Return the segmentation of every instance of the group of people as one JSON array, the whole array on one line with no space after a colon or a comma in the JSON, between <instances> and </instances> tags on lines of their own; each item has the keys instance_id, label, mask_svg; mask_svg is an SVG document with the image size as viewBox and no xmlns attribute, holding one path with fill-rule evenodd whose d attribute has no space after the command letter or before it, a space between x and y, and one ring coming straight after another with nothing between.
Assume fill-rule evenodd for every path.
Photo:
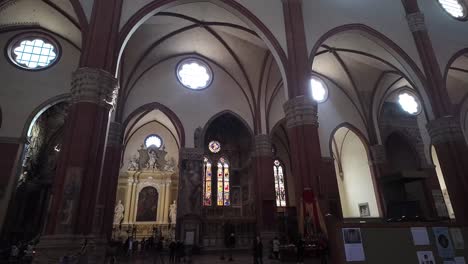
<instances>
[{"instance_id":1,"label":"group of people","mask_svg":"<svg viewBox=\"0 0 468 264\"><path fill-rule=\"evenodd\" d=\"M125 241L121 247L126 250L125 257L131 257L135 255L153 255L155 263L166 263L165 258L166 254L167 254L165 249L167 249L169 259L169 263L181 263L185 256L185 246L183 242L178 240L177 241L173 240L169 242L169 240L165 240L164 237L154 238L155 237L144 238L139 241L132 237L128 237Z\"/></svg>"}]
</instances>

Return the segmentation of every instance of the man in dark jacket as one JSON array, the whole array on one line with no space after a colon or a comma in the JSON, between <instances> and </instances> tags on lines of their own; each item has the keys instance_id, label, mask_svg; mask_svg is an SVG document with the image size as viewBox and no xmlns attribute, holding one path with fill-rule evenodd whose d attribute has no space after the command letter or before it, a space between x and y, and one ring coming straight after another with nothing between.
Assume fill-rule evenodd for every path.
<instances>
[{"instance_id":1,"label":"man in dark jacket","mask_svg":"<svg viewBox=\"0 0 468 264\"><path fill-rule=\"evenodd\" d=\"M254 241L253 250L254 260L254 264L263 264L263 245L259 236L258 235Z\"/></svg>"}]
</instances>

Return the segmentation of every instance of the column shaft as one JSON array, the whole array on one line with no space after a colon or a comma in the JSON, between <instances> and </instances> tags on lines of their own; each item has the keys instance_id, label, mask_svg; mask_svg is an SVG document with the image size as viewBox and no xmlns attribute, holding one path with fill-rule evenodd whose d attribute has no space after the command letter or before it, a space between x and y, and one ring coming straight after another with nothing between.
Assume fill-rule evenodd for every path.
<instances>
[{"instance_id":1,"label":"column shaft","mask_svg":"<svg viewBox=\"0 0 468 264\"><path fill-rule=\"evenodd\" d=\"M170 183L166 183L165 186L165 190L166 194L165 199L164 211L163 218L163 223L166 224L168 223L168 221L169 207L171 203L170 196L170 188L171 184Z\"/></svg>"}]
</instances>

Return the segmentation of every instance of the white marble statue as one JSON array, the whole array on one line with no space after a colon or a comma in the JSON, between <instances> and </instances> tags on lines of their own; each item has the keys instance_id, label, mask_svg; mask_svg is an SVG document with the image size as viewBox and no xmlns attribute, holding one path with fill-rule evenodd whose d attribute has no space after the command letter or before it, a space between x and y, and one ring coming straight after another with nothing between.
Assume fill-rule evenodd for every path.
<instances>
[{"instance_id":1,"label":"white marble statue","mask_svg":"<svg viewBox=\"0 0 468 264\"><path fill-rule=\"evenodd\" d=\"M114 214L114 224L120 224L120 223L124 217L124 207L121 200L120 199L118 203L115 207Z\"/></svg>"},{"instance_id":2,"label":"white marble statue","mask_svg":"<svg viewBox=\"0 0 468 264\"><path fill-rule=\"evenodd\" d=\"M154 150L151 150L149 153L149 168L147 168L153 170L154 173L154 171L156 166L157 156Z\"/></svg>"},{"instance_id":3,"label":"white marble statue","mask_svg":"<svg viewBox=\"0 0 468 264\"><path fill-rule=\"evenodd\" d=\"M169 212L170 223L172 224L176 224L176 220L177 208L176 202L174 199L173 204L170 205Z\"/></svg>"}]
</instances>

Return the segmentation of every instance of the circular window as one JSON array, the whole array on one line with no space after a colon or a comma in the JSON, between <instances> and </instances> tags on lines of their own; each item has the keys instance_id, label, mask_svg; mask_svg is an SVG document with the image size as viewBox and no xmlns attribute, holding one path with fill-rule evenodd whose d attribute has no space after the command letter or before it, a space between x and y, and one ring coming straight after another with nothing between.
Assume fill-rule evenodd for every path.
<instances>
[{"instance_id":1,"label":"circular window","mask_svg":"<svg viewBox=\"0 0 468 264\"><path fill-rule=\"evenodd\" d=\"M438 0L439 3L445 11L453 17L457 19L466 19L467 13L467 9L464 1L462 0Z\"/></svg>"},{"instance_id":2,"label":"circular window","mask_svg":"<svg viewBox=\"0 0 468 264\"><path fill-rule=\"evenodd\" d=\"M152 147L160 148L162 145L162 138L157 135L149 135L145 140L145 144L146 148Z\"/></svg>"},{"instance_id":3,"label":"circular window","mask_svg":"<svg viewBox=\"0 0 468 264\"><path fill-rule=\"evenodd\" d=\"M221 144L217 141L211 141L208 146L210 151L213 153L218 153L221 149Z\"/></svg>"},{"instance_id":4,"label":"circular window","mask_svg":"<svg viewBox=\"0 0 468 264\"><path fill-rule=\"evenodd\" d=\"M186 59L180 62L177 68L177 77L180 83L189 89L198 90L204 89L208 87L211 83L213 79L213 74L211 69L208 64L198 59L190 58L191 59Z\"/></svg>"},{"instance_id":5,"label":"circular window","mask_svg":"<svg viewBox=\"0 0 468 264\"><path fill-rule=\"evenodd\" d=\"M24 34L21 34L12 39L7 48L7 53L11 62L22 69L33 70L39 70L48 68L58 61L59 55L59 47L56 41L46 35L39 33L28 33Z\"/></svg>"},{"instance_id":6,"label":"circular window","mask_svg":"<svg viewBox=\"0 0 468 264\"><path fill-rule=\"evenodd\" d=\"M419 101L415 96L408 92L401 92L398 96L398 102L403 110L404 111L412 115L416 115L420 113L421 109Z\"/></svg>"},{"instance_id":7,"label":"circular window","mask_svg":"<svg viewBox=\"0 0 468 264\"><path fill-rule=\"evenodd\" d=\"M312 97L317 103L321 103L326 101L328 97L328 89L324 82L319 78L315 76L313 76L310 81L310 84Z\"/></svg>"}]
</instances>

